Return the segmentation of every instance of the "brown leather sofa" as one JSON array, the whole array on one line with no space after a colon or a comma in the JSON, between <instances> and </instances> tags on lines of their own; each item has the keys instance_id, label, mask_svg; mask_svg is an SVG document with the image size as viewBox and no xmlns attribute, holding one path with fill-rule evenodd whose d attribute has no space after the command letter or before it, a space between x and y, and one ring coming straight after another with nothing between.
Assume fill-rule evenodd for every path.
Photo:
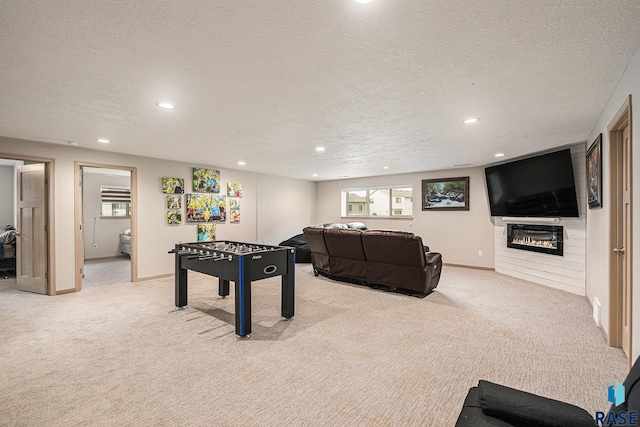
<instances>
[{"instance_id":1,"label":"brown leather sofa","mask_svg":"<svg viewBox=\"0 0 640 427\"><path fill-rule=\"evenodd\" d=\"M311 261L316 275L321 274L336 280L341 280L358 283L374 287L382 286L395 290L402 290L420 294L428 294L438 285L442 266L441 254L429 251L429 246L424 246L420 237L408 232L398 231L348 229L331 227L314 226L304 228L303 233L311 252Z\"/></svg>"}]
</instances>

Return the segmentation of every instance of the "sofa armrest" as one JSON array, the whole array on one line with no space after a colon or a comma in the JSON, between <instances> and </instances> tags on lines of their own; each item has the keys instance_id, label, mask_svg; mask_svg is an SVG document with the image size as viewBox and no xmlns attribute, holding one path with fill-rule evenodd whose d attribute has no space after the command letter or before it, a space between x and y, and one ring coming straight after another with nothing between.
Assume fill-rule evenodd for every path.
<instances>
[{"instance_id":1,"label":"sofa armrest","mask_svg":"<svg viewBox=\"0 0 640 427\"><path fill-rule=\"evenodd\" d=\"M540 396L482 380L478 384L479 403L483 413L516 426L572 427L595 426L595 421L587 411L574 405Z\"/></svg>"}]
</instances>

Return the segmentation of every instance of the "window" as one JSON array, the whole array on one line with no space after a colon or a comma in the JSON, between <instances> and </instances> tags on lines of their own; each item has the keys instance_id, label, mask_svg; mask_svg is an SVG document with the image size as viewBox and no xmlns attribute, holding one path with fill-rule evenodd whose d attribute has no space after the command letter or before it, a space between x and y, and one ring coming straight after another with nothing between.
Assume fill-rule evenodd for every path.
<instances>
[{"instance_id":1,"label":"window","mask_svg":"<svg viewBox=\"0 0 640 427\"><path fill-rule=\"evenodd\" d=\"M121 218L130 217L131 213L131 204L130 187L101 186L101 217L117 217Z\"/></svg>"},{"instance_id":2,"label":"window","mask_svg":"<svg viewBox=\"0 0 640 427\"><path fill-rule=\"evenodd\" d=\"M342 198L342 216L347 216L390 217L407 217L412 215L412 186L395 186L393 187L380 187L360 189L345 189L341 190Z\"/></svg>"}]
</instances>

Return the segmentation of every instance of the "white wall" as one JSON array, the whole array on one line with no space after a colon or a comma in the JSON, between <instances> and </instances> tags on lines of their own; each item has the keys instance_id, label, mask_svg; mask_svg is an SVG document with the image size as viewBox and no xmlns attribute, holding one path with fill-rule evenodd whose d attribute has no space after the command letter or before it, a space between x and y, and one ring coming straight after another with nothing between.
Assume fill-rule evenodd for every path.
<instances>
[{"instance_id":1,"label":"white wall","mask_svg":"<svg viewBox=\"0 0 640 427\"><path fill-rule=\"evenodd\" d=\"M563 256L558 256L521 250L507 247L507 223L500 218L495 218L495 259L496 271L508 275L585 296L585 256L586 190L586 173L585 150L584 143L570 147L577 194L579 214L579 218L561 218L559 223L554 225L563 226ZM521 223L528 223L526 219L522 219Z\"/></svg>"},{"instance_id":2,"label":"white wall","mask_svg":"<svg viewBox=\"0 0 640 427\"><path fill-rule=\"evenodd\" d=\"M408 231L420 236L425 244L433 251L443 253L443 263L494 269L494 228L490 215L487 199L483 167L462 169L380 176L376 177L319 182L317 186L317 208L316 223L363 221L369 228L380 229L394 229ZM397 185L413 185L413 219L367 219L341 218L341 189ZM423 179L461 177L470 176L470 211L422 211L421 207L422 199L421 195ZM482 256L477 255L482 250Z\"/></svg>"},{"instance_id":3,"label":"white wall","mask_svg":"<svg viewBox=\"0 0 640 427\"><path fill-rule=\"evenodd\" d=\"M9 225L16 227L14 220L15 199L14 166L0 166L0 228Z\"/></svg>"},{"instance_id":4,"label":"white wall","mask_svg":"<svg viewBox=\"0 0 640 427\"><path fill-rule=\"evenodd\" d=\"M115 186L130 187L130 178L123 176L112 176L85 172L83 179L83 222L84 244L84 259L89 259L122 256L119 250L119 233L131 227L130 217L101 218L101 186Z\"/></svg>"},{"instance_id":5,"label":"white wall","mask_svg":"<svg viewBox=\"0 0 640 427\"><path fill-rule=\"evenodd\" d=\"M632 150L633 188L632 201L640 200L640 150L637 146L640 142L640 106L637 102L640 98L640 47L634 55L588 138L588 144L592 143L599 134L603 134L603 207L599 209L591 209L587 211L587 251L586 255L587 271L587 295L591 304L596 296L602 304L601 318L603 331L609 331L609 273L610 265L609 260L611 248L609 242L609 222L611 216L609 166L610 157L607 127L627 98L632 95L632 137L634 146ZM634 289L632 293L632 362L640 355L640 293ZM640 209L637 204L633 202L633 243L632 262L635 277L639 277L640 255Z\"/></svg>"},{"instance_id":6,"label":"white wall","mask_svg":"<svg viewBox=\"0 0 640 427\"><path fill-rule=\"evenodd\" d=\"M241 221L237 224L226 223L217 225L217 238L250 242L278 243L300 232L304 226L314 222L313 209L315 202L315 183L276 177L269 177L239 170L223 169L210 164L193 164L106 152L56 144L48 144L0 137L0 157L5 154L41 157L54 159L54 214L56 291L74 289L74 232L74 161L137 168L137 180L138 196L134 208L137 214L138 246L138 277L142 279L172 273L174 268L172 255L166 253L178 242L192 242L196 240L196 224L183 224L176 226L166 225L166 196L161 190L162 177L185 177L185 191L191 191L192 167L206 167L220 170L222 185L226 194L226 182L243 184L244 194L241 203ZM258 228L257 200L269 207L268 212L262 213L261 224ZM295 204L274 203L275 200L294 200ZM277 183L258 188L258 181Z\"/></svg>"}]
</instances>

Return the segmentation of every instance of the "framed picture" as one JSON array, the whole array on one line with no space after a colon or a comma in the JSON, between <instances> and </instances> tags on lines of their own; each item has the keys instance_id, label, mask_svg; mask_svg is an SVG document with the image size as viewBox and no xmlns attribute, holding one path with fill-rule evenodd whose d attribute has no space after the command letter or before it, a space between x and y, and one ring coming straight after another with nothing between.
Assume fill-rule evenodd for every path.
<instances>
[{"instance_id":1,"label":"framed picture","mask_svg":"<svg viewBox=\"0 0 640 427\"><path fill-rule=\"evenodd\" d=\"M182 220L182 212L177 210L167 211L167 224L172 225L174 225L181 224Z\"/></svg>"},{"instance_id":2,"label":"framed picture","mask_svg":"<svg viewBox=\"0 0 640 427\"><path fill-rule=\"evenodd\" d=\"M602 207L602 134L600 134L592 144L588 150L586 155L587 177L588 199L588 204L590 209L598 207Z\"/></svg>"},{"instance_id":3,"label":"framed picture","mask_svg":"<svg viewBox=\"0 0 640 427\"><path fill-rule=\"evenodd\" d=\"M454 178L433 179L422 180L422 211L433 210L469 210L469 177L458 177Z\"/></svg>"},{"instance_id":4,"label":"framed picture","mask_svg":"<svg viewBox=\"0 0 640 427\"><path fill-rule=\"evenodd\" d=\"M183 197L174 195L172 196L168 196L166 197L167 205L167 209L180 209L182 208L181 204L182 198Z\"/></svg>"},{"instance_id":5,"label":"framed picture","mask_svg":"<svg viewBox=\"0 0 640 427\"><path fill-rule=\"evenodd\" d=\"M226 222L226 196L218 196L207 194L187 194L186 197L186 223L201 222Z\"/></svg>"},{"instance_id":6,"label":"framed picture","mask_svg":"<svg viewBox=\"0 0 640 427\"><path fill-rule=\"evenodd\" d=\"M193 168L193 191L203 193L220 193L220 174L219 170L208 169L202 168Z\"/></svg>"},{"instance_id":7,"label":"framed picture","mask_svg":"<svg viewBox=\"0 0 640 427\"><path fill-rule=\"evenodd\" d=\"M216 224L197 224L197 242L209 242L215 240L216 228Z\"/></svg>"},{"instance_id":8,"label":"framed picture","mask_svg":"<svg viewBox=\"0 0 640 427\"><path fill-rule=\"evenodd\" d=\"M227 196L230 197L242 197L242 184L236 183L227 183Z\"/></svg>"},{"instance_id":9,"label":"framed picture","mask_svg":"<svg viewBox=\"0 0 640 427\"><path fill-rule=\"evenodd\" d=\"M240 221L240 200L236 198L229 198L230 218L230 222L233 223L239 223Z\"/></svg>"},{"instance_id":10,"label":"framed picture","mask_svg":"<svg viewBox=\"0 0 640 427\"><path fill-rule=\"evenodd\" d=\"M164 177L162 179L162 192L169 194L182 194L184 191L184 178Z\"/></svg>"}]
</instances>

